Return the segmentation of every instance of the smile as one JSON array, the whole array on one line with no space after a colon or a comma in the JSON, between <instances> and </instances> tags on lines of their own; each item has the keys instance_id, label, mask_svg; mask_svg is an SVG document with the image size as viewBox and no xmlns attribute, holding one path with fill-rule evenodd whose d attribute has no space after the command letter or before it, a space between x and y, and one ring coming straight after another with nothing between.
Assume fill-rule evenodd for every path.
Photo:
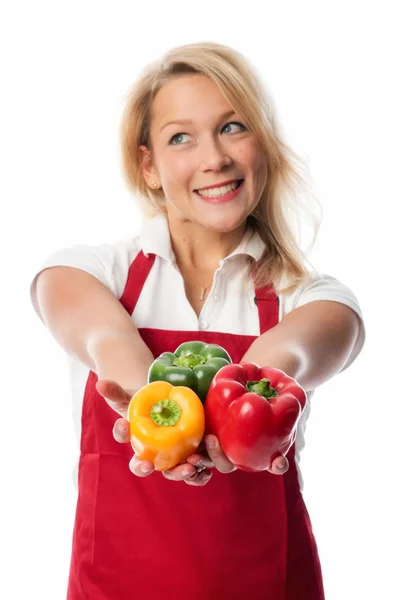
<instances>
[{"instance_id":1,"label":"smile","mask_svg":"<svg viewBox=\"0 0 400 600\"><path fill-rule=\"evenodd\" d=\"M234 199L240 192L243 186L244 180L238 180L238 181L214 188L205 189L201 190L195 190L195 193L199 199L203 202L214 205L226 203Z\"/></svg>"},{"instance_id":2,"label":"smile","mask_svg":"<svg viewBox=\"0 0 400 600\"><path fill-rule=\"evenodd\" d=\"M217 187L200 190L194 190L197 194L205 198L217 198L225 196L230 193L236 191L242 184L244 180L238 180L235 182L229 183L229 184Z\"/></svg>"}]
</instances>

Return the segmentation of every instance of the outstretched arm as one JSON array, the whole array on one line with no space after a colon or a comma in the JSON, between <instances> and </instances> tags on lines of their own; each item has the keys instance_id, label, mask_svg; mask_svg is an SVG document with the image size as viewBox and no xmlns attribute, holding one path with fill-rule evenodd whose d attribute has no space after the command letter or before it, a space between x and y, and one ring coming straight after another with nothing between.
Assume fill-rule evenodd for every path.
<instances>
[{"instance_id":1,"label":"outstretched arm","mask_svg":"<svg viewBox=\"0 0 400 600\"><path fill-rule=\"evenodd\" d=\"M312 390L349 366L360 352L364 342L364 330L359 317L349 306L333 301L314 301L295 309L286 315L279 324L257 338L243 357L242 362L253 362L263 366L271 366L282 370L297 380L305 390Z\"/></svg>"},{"instance_id":2,"label":"outstretched arm","mask_svg":"<svg viewBox=\"0 0 400 600\"><path fill-rule=\"evenodd\" d=\"M79 269L63 266L44 269L38 276L32 300L38 314L50 332L62 348L72 357L81 361L98 375L99 380L110 380L116 382L127 391L132 393L147 383L147 372L153 360L152 354L141 338L130 316L118 300L107 287L93 276ZM122 407L121 403L115 404L110 398L106 398L112 407L121 414L125 414L127 406Z\"/></svg>"}]
</instances>

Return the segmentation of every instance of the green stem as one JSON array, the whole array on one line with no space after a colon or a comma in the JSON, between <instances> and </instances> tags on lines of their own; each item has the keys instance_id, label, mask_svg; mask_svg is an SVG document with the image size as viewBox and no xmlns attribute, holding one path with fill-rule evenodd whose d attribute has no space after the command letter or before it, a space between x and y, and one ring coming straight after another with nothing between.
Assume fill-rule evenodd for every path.
<instances>
[{"instance_id":1,"label":"green stem","mask_svg":"<svg viewBox=\"0 0 400 600\"><path fill-rule=\"evenodd\" d=\"M266 379L262 379L258 381L251 381L247 382L246 386L246 390L250 392L254 392L266 398L267 399L279 395L275 388L272 387L270 380Z\"/></svg>"},{"instance_id":2,"label":"green stem","mask_svg":"<svg viewBox=\"0 0 400 600\"><path fill-rule=\"evenodd\" d=\"M161 426L174 426L179 421L182 411L179 405L175 402L169 399L165 399L153 404L150 414L150 417L155 424Z\"/></svg>"},{"instance_id":3,"label":"green stem","mask_svg":"<svg viewBox=\"0 0 400 600\"><path fill-rule=\"evenodd\" d=\"M175 358L173 362L173 366L178 366L192 368L201 364L206 364L206 358L198 354L188 353L184 355Z\"/></svg>"}]
</instances>

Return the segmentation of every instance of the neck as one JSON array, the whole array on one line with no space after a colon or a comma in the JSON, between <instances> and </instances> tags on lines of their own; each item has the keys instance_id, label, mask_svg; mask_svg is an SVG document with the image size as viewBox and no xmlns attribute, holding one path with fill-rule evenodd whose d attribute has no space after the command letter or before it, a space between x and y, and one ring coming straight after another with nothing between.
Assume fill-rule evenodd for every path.
<instances>
[{"instance_id":1,"label":"neck","mask_svg":"<svg viewBox=\"0 0 400 600\"><path fill-rule=\"evenodd\" d=\"M242 240L246 229L245 223L240 227L233 231L223 233L211 231L201 226L186 220L177 221L168 217L172 248L176 258L177 263L183 267L201 270L210 270L214 271L217 267L220 261L236 249Z\"/></svg>"}]
</instances>

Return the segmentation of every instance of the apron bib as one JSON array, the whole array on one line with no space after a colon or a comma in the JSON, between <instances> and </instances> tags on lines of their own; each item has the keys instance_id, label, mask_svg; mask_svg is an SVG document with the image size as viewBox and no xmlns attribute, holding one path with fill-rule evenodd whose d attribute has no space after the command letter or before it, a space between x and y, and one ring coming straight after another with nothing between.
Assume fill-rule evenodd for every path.
<instances>
[{"instance_id":1,"label":"apron bib","mask_svg":"<svg viewBox=\"0 0 400 600\"><path fill-rule=\"evenodd\" d=\"M81 446L78 477L78 497L74 529L67 600L238 600L323 600L324 596L319 558L308 514L300 490L295 462L295 445L288 452L289 470L283 477L266 472L250 473L239 471L224 475L213 469L213 477L203 488L166 480L159 471L143 479L132 474L128 467L133 451L130 444L120 444L113 439L112 430L117 416L95 389L98 375L90 371L83 400ZM200 331L174 331L144 328L138 330L155 357L166 351L173 352L183 341L198 340L221 345L228 351L234 363L238 363L256 337L252 336ZM140 252L130 268L126 288L120 301L131 316L155 257ZM279 319L278 299L272 288L256 290L261 333L275 326Z\"/></svg>"}]
</instances>

